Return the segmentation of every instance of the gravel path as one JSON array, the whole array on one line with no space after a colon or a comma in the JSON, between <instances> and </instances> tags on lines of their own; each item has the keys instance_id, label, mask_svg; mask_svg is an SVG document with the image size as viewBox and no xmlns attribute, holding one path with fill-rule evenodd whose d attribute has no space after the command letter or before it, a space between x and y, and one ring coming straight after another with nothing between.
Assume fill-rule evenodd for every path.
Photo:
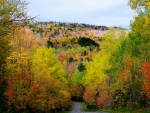
<instances>
[{"instance_id":1,"label":"gravel path","mask_svg":"<svg viewBox=\"0 0 150 113\"><path fill-rule=\"evenodd\" d=\"M106 112L83 112L81 111L82 107L82 103L80 102L72 102L73 108L73 110L69 113L108 113Z\"/></svg>"}]
</instances>

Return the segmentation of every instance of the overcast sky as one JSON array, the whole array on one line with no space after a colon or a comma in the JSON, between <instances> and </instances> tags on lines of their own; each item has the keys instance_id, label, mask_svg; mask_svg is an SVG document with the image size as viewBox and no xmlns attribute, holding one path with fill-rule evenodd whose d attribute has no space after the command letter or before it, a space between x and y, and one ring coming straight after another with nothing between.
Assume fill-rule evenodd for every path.
<instances>
[{"instance_id":1,"label":"overcast sky","mask_svg":"<svg viewBox=\"0 0 150 113\"><path fill-rule=\"evenodd\" d=\"M66 22L73 22L90 24L95 25L115 26L129 28L130 22L130 20L133 20L133 16L135 15L134 11L130 9L130 8L127 4L128 0L26 0L27 2L31 2L30 3L28 6L28 15L31 16L35 16L39 15L37 20L40 21L47 21Z\"/></svg>"}]
</instances>

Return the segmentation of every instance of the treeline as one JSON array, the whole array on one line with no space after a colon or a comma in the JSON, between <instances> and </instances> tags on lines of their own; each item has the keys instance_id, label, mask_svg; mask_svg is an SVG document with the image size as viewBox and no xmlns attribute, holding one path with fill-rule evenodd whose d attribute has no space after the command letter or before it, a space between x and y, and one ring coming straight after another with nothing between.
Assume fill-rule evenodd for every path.
<instances>
[{"instance_id":1,"label":"treeline","mask_svg":"<svg viewBox=\"0 0 150 113\"><path fill-rule=\"evenodd\" d=\"M42 24L47 26L48 25L53 25L57 27L61 27L74 28L89 28L95 30L99 30L97 29L102 30L106 30L110 29L106 26L100 26L87 24L80 23L82 24L78 23L69 23L65 22L67 23L63 22L56 22L50 21L52 22L37 22L33 24L31 24L30 23L29 28L32 28L40 24L41 25ZM116 26L115 28L117 28Z\"/></svg>"},{"instance_id":2,"label":"treeline","mask_svg":"<svg viewBox=\"0 0 150 113\"><path fill-rule=\"evenodd\" d=\"M85 36L83 37L90 36L92 35L92 30L97 30L104 31L109 29L108 27L104 26L99 26L86 24L70 23L53 22L36 22L31 24L27 27L31 30L32 30L35 35L39 34L38 35L39 37L43 37L56 38L68 37L72 38L74 37L78 37Z\"/></svg>"},{"instance_id":3,"label":"treeline","mask_svg":"<svg viewBox=\"0 0 150 113\"><path fill-rule=\"evenodd\" d=\"M90 46L88 47L93 47L94 50L95 47L99 47L100 43L102 42L102 38L93 38L87 37L89 38L84 37L80 37L78 38L65 38L61 39L63 38L58 39L54 39L50 38L47 40L47 47L51 47L57 49L65 47L64 48L66 49L78 47L86 47Z\"/></svg>"}]
</instances>

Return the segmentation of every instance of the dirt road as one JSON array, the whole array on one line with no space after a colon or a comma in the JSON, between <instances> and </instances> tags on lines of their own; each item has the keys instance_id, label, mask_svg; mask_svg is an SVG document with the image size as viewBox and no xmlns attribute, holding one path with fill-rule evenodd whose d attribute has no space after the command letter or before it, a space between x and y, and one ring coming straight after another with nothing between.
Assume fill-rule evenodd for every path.
<instances>
[{"instance_id":1,"label":"dirt road","mask_svg":"<svg viewBox=\"0 0 150 113\"><path fill-rule=\"evenodd\" d=\"M82 103L80 102L72 102L73 108L73 110L69 113L109 113L107 112L83 112L81 111L82 107Z\"/></svg>"}]
</instances>

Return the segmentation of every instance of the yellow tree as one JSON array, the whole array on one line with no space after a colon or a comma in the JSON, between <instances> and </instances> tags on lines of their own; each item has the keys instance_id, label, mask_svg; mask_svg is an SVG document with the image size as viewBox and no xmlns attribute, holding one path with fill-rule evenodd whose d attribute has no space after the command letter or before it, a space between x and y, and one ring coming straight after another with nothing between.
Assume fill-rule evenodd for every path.
<instances>
[{"instance_id":1,"label":"yellow tree","mask_svg":"<svg viewBox=\"0 0 150 113\"><path fill-rule=\"evenodd\" d=\"M11 54L7 59L7 67L10 71L10 74L8 78L8 84L6 92L7 97L8 95L8 100L9 110L11 110L11 107L12 105L15 106L15 110L19 110L26 109L26 106L29 101L27 98L29 97L28 93L30 90L32 78L32 74L31 73L29 61L30 61L30 56L31 52L29 48L27 48L24 46L22 46L26 43L24 39L26 35L26 30L24 29L16 28L14 33L13 35L13 39L11 42L11 44L13 48L13 50Z\"/></svg>"},{"instance_id":2,"label":"yellow tree","mask_svg":"<svg viewBox=\"0 0 150 113\"><path fill-rule=\"evenodd\" d=\"M113 67L110 63L112 54L115 50L115 49L119 47L120 43L120 42L125 36L122 35L124 35L121 30L121 32L119 32L120 36L120 39L116 38L115 31L112 29L111 29L102 37L104 41L103 42L101 45L101 51L94 56L91 62L87 63L86 65L87 71L84 77L83 78L85 87L86 87L84 94L84 100L88 103L86 104L94 105L98 106L107 107L111 104L112 101L110 83L110 78L108 75L107 70L108 70ZM122 36L122 39L121 37Z\"/></svg>"},{"instance_id":3,"label":"yellow tree","mask_svg":"<svg viewBox=\"0 0 150 113\"><path fill-rule=\"evenodd\" d=\"M0 93L0 111L5 111L7 109L5 103L6 103L6 99L4 94L6 85L6 78L8 78L4 75L8 75L8 70L5 68L7 68L6 64L6 60L10 53L10 48L11 48L9 44L14 32L13 31L14 28L19 27L26 25L29 21L30 20L27 15L26 12L26 7L27 3L25 1L17 0L1 0L0 3L0 36L0 43L1 41L0 48L0 60L0 78L1 82L0 87L1 92Z\"/></svg>"},{"instance_id":4,"label":"yellow tree","mask_svg":"<svg viewBox=\"0 0 150 113\"><path fill-rule=\"evenodd\" d=\"M142 36L145 37L150 38L150 31L149 33L150 25L149 27L150 23L150 16L149 18L150 12L150 1L148 0L129 0L129 1L128 3L131 8L131 9L135 10L138 14L138 16L134 17L134 21L131 22L131 28L134 30L139 31Z\"/></svg>"},{"instance_id":5,"label":"yellow tree","mask_svg":"<svg viewBox=\"0 0 150 113\"><path fill-rule=\"evenodd\" d=\"M36 89L35 96L32 97L35 99L31 99L32 105L35 108L42 111L46 111L58 108L66 108L69 106L70 102L70 96L68 84L68 76L64 68L56 58L56 54L55 56L54 51L52 48L40 47L36 49L32 56L32 69L34 74L34 78L33 89Z\"/></svg>"}]
</instances>

